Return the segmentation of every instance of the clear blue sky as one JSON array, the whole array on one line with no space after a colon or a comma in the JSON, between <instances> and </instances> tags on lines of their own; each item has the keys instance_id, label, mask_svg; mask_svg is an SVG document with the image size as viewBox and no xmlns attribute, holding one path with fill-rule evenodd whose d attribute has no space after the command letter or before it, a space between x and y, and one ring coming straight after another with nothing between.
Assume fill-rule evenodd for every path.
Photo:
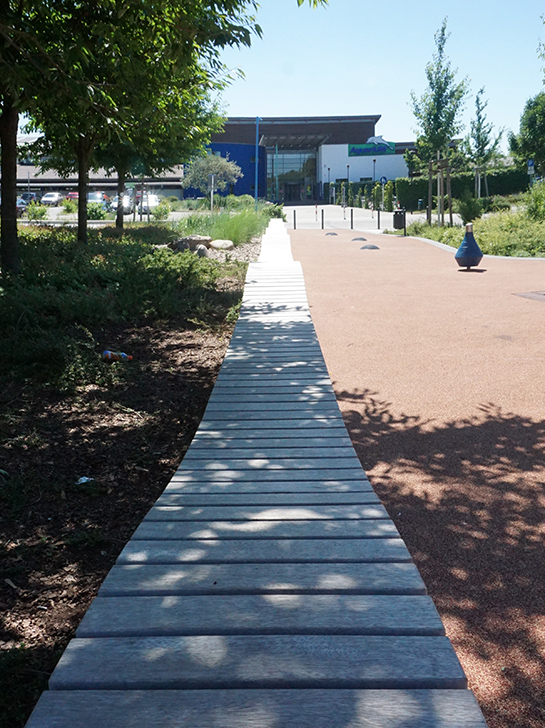
<instances>
[{"instance_id":1,"label":"clear blue sky","mask_svg":"<svg viewBox=\"0 0 545 728\"><path fill-rule=\"evenodd\" d=\"M224 110L228 116L293 116L382 114L376 131L390 141L408 141L415 138L415 120L409 105L411 89L419 96L426 88L425 67L435 51L434 35L446 15L450 34L445 51L459 79L469 78L470 92L463 117L467 132L474 112L474 95L483 85L488 102L487 117L496 127L518 131L520 117L526 100L543 88L543 63L537 52L540 41L545 41L545 27L541 19L545 4L536 0L458 0L454 2L394 0L384 4L365 0L330 0L329 7L312 10L306 5L298 8L296 0L262 0L257 18L263 30L263 39L256 38L250 49L224 51L223 61L230 68L239 68L246 74L244 79L234 81L222 96Z\"/></svg>"}]
</instances>

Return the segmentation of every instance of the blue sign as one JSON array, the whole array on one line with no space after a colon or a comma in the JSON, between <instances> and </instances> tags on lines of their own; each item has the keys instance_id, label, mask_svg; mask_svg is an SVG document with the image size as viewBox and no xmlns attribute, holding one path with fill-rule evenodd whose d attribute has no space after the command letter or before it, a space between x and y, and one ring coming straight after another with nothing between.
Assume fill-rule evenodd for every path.
<instances>
[{"instance_id":1,"label":"blue sign","mask_svg":"<svg viewBox=\"0 0 545 728\"><path fill-rule=\"evenodd\" d=\"M386 176L382 176L380 179L380 183L383 185L385 185L388 181L388 180Z\"/></svg>"}]
</instances>

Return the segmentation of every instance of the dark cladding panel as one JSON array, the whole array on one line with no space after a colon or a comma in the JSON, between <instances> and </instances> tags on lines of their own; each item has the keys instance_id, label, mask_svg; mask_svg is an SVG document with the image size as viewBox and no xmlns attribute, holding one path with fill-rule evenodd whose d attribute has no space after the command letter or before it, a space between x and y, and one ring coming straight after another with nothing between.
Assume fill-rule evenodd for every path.
<instances>
[{"instance_id":1,"label":"dark cladding panel","mask_svg":"<svg viewBox=\"0 0 545 728\"><path fill-rule=\"evenodd\" d=\"M261 142L268 146L278 143L281 149L285 142L288 147L293 147L293 139L299 137L307 140L316 138L316 147L323 143L332 144L352 144L365 143L368 138L375 135L375 126L381 115L372 115L368 116L326 117L293 117L261 118L259 124L259 134ZM226 121L223 133L212 135L212 142L255 144L256 126L256 118L234 117Z\"/></svg>"}]
</instances>

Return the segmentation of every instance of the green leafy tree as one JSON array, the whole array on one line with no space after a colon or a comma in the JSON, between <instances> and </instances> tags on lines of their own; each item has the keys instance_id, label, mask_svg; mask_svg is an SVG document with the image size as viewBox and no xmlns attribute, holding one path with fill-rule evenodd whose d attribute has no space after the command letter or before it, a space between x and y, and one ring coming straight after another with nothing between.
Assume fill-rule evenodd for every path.
<instances>
[{"instance_id":1,"label":"green leafy tree","mask_svg":"<svg viewBox=\"0 0 545 728\"><path fill-rule=\"evenodd\" d=\"M0 260L3 273L18 273L20 269L17 234L17 133L20 113L35 110L38 96L48 93L53 94L61 85L72 82L62 71L60 48L65 34L57 5L43 0L9 0L3 3L0 15L0 136L2 177L1 182L1 227ZM66 53L74 63L77 52L68 44Z\"/></svg>"},{"instance_id":2,"label":"green leafy tree","mask_svg":"<svg viewBox=\"0 0 545 728\"><path fill-rule=\"evenodd\" d=\"M545 92L541 92L526 103L521 119L518 135L510 134L509 143L511 151L520 163L525 163L529 159L533 159L537 170L541 175L545 175Z\"/></svg>"},{"instance_id":3,"label":"green leafy tree","mask_svg":"<svg viewBox=\"0 0 545 728\"><path fill-rule=\"evenodd\" d=\"M117 193L120 200L124 193L126 180L132 177L155 176L187 161L209 143L211 134L221 128L222 120L214 104L209 101L208 89L216 86L203 69L201 81L188 93L184 86L183 77L171 81L170 87L157 95L157 103L150 104L147 112L124 130L125 137L117 137L105 145L98 145L94 155L95 165L117 175ZM117 206L116 227L121 229L123 225L123 207ZM198 78L198 71L194 68L193 76Z\"/></svg>"},{"instance_id":4,"label":"green leafy tree","mask_svg":"<svg viewBox=\"0 0 545 728\"><path fill-rule=\"evenodd\" d=\"M475 100L475 116L470 125L470 133L466 139L465 146L467 155L475 169L477 194L480 198L480 186L481 174L484 173L486 196L488 196L488 183L486 173L487 167L497 154L503 131L499 131L498 135L493 134L494 125L488 122L485 111L489 101L483 101L484 87L478 91Z\"/></svg>"},{"instance_id":5,"label":"green leafy tree","mask_svg":"<svg viewBox=\"0 0 545 728\"><path fill-rule=\"evenodd\" d=\"M376 182L372 189L373 209L377 210L381 209L382 199L382 187L380 183Z\"/></svg>"},{"instance_id":6,"label":"green leafy tree","mask_svg":"<svg viewBox=\"0 0 545 728\"><path fill-rule=\"evenodd\" d=\"M384 186L384 208L386 211L393 212L394 183L390 179Z\"/></svg>"},{"instance_id":7,"label":"green leafy tree","mask_svg":"<svg viewBox=\"0 0 545 728\"><path fill-rule=\"evenodd\" d=\"M252 35L262 33L251 12L257 8L256 0L164 0L160 4L147 0L96 0L92 3L62 0L6 0L0 14L0 140L2 151L1 265L4 272L18 273L19 269L17 234L16 188L17 132L19 112L31 112L43 128L48 130L48 142L63 169L72 159L77 159L80 190L78 216L78 238L85 239L86 210L84 189L93 151L98 142L107 143L142 110L132 108L130 100L136 86L127 84L127 68L152 70L167 79L172 72L172 65L191 59L215 78L224 71L218 53L226 46L250 45ZM138 84L147 85L148 73L139 73ZM309 0L309 6L327 5L327 0Z\"/></svg>"},{"instance_id":8,"label":"green leafy tree","mask_svg":"<svg viewBox=\"0 0 545 728\"><path fill-rule=\"evenodd\" d=\"M415 91L411 92L411 106L417 122L417 139L416 144L418 160L412 160L413 167L437 158L438 154L445 157L449 143L463 128L460 118L467 92L467 79L456 82L456 71L453 70L444 50L449 36L447 32L447 21L446 17L434 37L436 48L432 61L427 64L425 71L428 84L427 89L421 97L417 97Z\"/></svg>"},{"instance_id":9,"label":"green leafy tree","mask_svg":"<svg viewBox=\"0 0 545 728\"><path fill-rule=\"evenodd\" d=\"M243 176L241 169L236 163L215 154L207 154L209 155L196 157L188 166L184 173L182 184L183 188L194 188L206 195L210 189L211 177L214 174L214 190L224 191L228 185L235 184L237 180Z\"/></svg>"}]
</instances>

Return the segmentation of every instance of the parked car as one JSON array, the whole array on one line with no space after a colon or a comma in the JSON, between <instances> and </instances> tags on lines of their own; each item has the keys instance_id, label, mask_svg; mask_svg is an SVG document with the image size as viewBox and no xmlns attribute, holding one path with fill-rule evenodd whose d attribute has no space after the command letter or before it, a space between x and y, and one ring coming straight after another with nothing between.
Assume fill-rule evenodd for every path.
<instances>
[{"instance_id":1,"label":"parked car","mask_svg":"<svg viewBox=\"0 0 545 728\"><path fill-rule=\"evenodd\" d=\"M71 200L77 201L79 198L79 193L76 191L71 191L67 193L66 198L66 199Z\"/></svg>"},{"instance_id":2,"label":"parked car","mask_svg":"<svg viewBox=\"0 0 545 728\"><path fill-rule=\"evenodd\" d=\"M133 197L126 193L123 197L123 210L124 214L129 214L133 212L134 208L134 202ZM110 203L110 208L113 212L117 211L119 198L117 194L112 199Z\"/></svg>"},{"instance_id":3,"label":"parked car","mask_svg":"<svg viewBox=\"0 0 545 728\"><path fill-rule=\"evenodd\" d=\"M39 197L36 193L32 192L24 192L21 194L21 198L26 202L24 203L29 204L34 201L38 201Z\"/></svg>"},{"instance_id":4,"label":"parked car","mask_svg":"<svg viewBox=\"0 0 545 728\"><path fill-rule=\"evenodd\" d=\"M27 204L25 200L21 197L17 197L16 205L17 207L17 217L21 217L26 210Z\"/></svg>"},{"instance_id":5,"label":"parked car","mask_svg":"<svg viewBox=\"0 0 545 728\"><path fill-rule=\"evenodd\" d=\"M102 205L106 209L108 206L109 201L109 197L105 193L101 191L95 191L87 193L87 203L98 203Z\"/></svg>"},{"instance_id":6,"label":"parked car","mask_svg":"<svg viewBox=\"0 0 545 728\"><path fill-rule=\"evenodd\" d=\"M58 206L61 202L63 198L62 194L58 192L49 192L42 196L41 200L41 204L49 206Z\"/></svg>"},{"instance_id":7,"label":"parked car","mask_svg":"<svg viewBox=\"0 0 545 728\"><path fill-rule=\"evenodd\" d=\"M147 213L156 207L160 204L160 199L158 195L152 194L144 194L143 201L139 206L139 212Z\"/></svg>"}]
</instances>

